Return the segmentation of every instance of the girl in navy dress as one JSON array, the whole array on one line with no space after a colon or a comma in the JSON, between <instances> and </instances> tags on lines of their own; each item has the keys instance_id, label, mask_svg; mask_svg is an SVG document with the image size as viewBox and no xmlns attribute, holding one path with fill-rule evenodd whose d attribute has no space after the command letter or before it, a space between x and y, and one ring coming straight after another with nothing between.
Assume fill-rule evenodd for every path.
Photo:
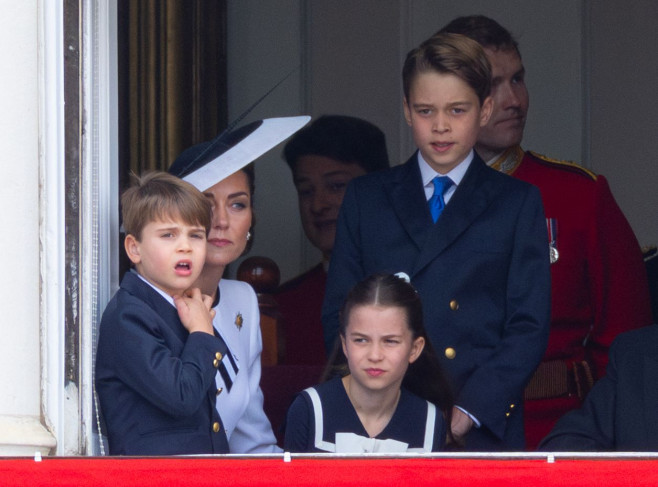
<instances>
[{"instance_id":1,"label":"girl in navy dress","mask_svg":"<svg viewBox=\"0 0 658 487\"><path fill-rule=\"evenodd\" d=\"M295 399L288 412L284 447L286 451L297 452L373 453L388 452L430 452L444 450L448 435L446 425L451 424L452 396L447 382L424 329L420 297L408 280L408 276L401 273L397 275L375 274L358 283L347 296L340 315L340 343L333 364L346 360L343 373L319 385L305 390Z\"/></svg>"}]
</instances>

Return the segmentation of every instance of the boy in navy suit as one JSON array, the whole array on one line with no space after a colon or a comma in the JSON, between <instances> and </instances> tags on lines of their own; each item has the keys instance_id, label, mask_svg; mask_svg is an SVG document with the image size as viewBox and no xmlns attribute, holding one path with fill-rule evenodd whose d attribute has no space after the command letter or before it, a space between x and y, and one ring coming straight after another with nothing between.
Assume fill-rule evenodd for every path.
<instances>
[{"instance_id":1,"label":"boy in navy suit","mask_svg":"<svg viewBox=\"0 0 658 487\"><path fill-rule=\"evenodd\" d=\"M126 232L125 250L135 268L123 278L119 290L108 304L102 316L96 362L96 386L106 425L110 455L150 455L228 453L228 444L215 403L216 392L215 377L227 348L222 339L215 335L212 323L211 298L202 295L198 289L188 290L198 277L204 265L207 235L211 222L211 206L207 198L190 184L166 173L155 172L144 176L122 195L123 224Z\"/></svg>"},{"instance_id":2,"label":"boy in navy suit","mask_svg":"<svg viewBox=\"0 0 658 487\"><path fill-rule=\"evenodd\" d=\"M547 343L550 303L549 255L546 249L547 234L539 190L487 167L473 149L480 129L489 119L492 110L490 65L480 45L462 35L442 34L429 39L408 54L403 68L404 112L419 151L404 164L387 171L366 175L352 181L343 200L322 313L326 347L332 347L336 340L339 308L351 286L373 272L406 272L422 298L428 334L452 382L456 398L452 424L453 435L468 450L520 450L524 447L522 394L526 384L540 360Z\"/></svg>"}]
</instances>

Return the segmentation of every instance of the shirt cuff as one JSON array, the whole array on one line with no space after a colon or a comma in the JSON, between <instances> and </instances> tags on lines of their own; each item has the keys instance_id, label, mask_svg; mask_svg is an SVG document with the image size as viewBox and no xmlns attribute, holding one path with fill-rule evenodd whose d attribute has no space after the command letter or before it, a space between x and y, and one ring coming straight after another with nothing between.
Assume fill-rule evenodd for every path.
<instances>
[{"instance_id":1,"label":"shirt cuff","mask_svg":"<svg viewBox=\"0 0 658 487\"><path fill-rule=\"evenodd\" d=\"M481 424L478 420L477 418L461 407L456 405L455 407L457 408L464 413L473 421L474 425L476 428L480 428Z\"/></svg>"}]
</instances>

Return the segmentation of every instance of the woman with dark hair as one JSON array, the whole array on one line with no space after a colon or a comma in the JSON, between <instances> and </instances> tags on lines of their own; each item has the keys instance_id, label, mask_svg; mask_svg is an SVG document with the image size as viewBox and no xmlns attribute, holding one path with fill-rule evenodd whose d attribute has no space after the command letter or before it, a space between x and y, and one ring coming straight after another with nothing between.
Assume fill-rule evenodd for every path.
<instances>
[{"instance_id":1,"label":"woman with dark hair","mask_svg":"<svg viewBox=\"0 0 658 487\"><path fill-rule=\"evenodd\" d=\"M208 237L205 263L202 271L194 286L200 288L202 293L211 296L216 314L213 321L215 331L226 343L227 353L213 358L218 370L216 377L216 407L222 419L231 454L280 452L270 423L263 409L263 394L260 388L262 343L257 295L248 283L224 278L225 269L247 250L253 238L253 223L254 169L250 162L302 127L311 118L305 116L262 120L225 133L212 141L195 145L181 153L168 171L195 185L211 201L212 219Z\"/></svg>"},{"instance_id":2,"label":"woman with dark hair","mask_svg":"<svg viewBox=\"0 0 658 487\"><path fill-rule=\"evenodd\" d=\"M372 452L425 452L440 451L445 448L453 403L449 385L425 332L420 297L408 280L408 276L401 273L397 275L375 274L358 283L349 293L340 314L340 346L332 361L334 366L346 361L345 375L339 375L317 386L305 390L297 397L289 409L284 447L286 451L351 453Z\"/></svg>"}]
</instances>

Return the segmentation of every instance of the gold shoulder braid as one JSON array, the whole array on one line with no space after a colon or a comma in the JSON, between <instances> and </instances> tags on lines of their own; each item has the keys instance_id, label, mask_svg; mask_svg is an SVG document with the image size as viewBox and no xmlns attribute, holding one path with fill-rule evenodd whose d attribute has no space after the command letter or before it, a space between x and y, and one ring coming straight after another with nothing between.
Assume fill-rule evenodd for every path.
<instances>
[{"instance_id":1,"label":"gold shoulder braid","mask_svg":"<svg viewBox=\"0 0 658 487\"><path fill-rule=\"evenodd\" d=\"M510 175L513 173L520 164L523 158L524 152L522 148L517 145L506 150L491 166L492 168Z\"/></svg>"},{"instance_id":2,"label":"gold shoulder braid","mask_svg":"<svg viewBox=\"0 0 658 487\"><path fill-rule=\"evenodd\" d=\"M560 160L549 157L532 151L528 151L531 155L543 162L547 163L547 165L557 166L562 169L564 169L572 172L576 172L588 177L596 182L597 175L593 172L579 164L572 161Z\"/></svg>"}]
</instances>

